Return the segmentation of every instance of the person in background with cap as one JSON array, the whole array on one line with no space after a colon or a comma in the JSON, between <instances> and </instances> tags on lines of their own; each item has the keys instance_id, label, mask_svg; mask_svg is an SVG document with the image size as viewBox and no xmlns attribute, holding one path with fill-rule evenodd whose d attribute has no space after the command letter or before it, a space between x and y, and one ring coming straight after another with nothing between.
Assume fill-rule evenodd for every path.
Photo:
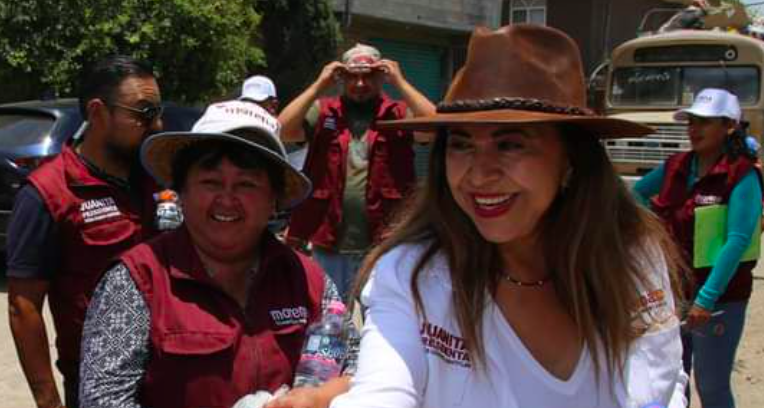
<instances>
[{"instance_id":1,"label":"person in background with cap","mask_svg":"<svg viewBox=\"0 0 764 408\"><path fill-rule=\"evenodd\" d=\"M597 116L585 107L586 95L580 53L574 41L559 30L537 25L513 24L495 31L478 27L471 37L465 65L457 74L435 115L378 123L378 127L436 130L427 180L385 240L371 251L359 276L364 283L360 301L367 307L357 368L350 391L335 398L331 408L441 408L445 407L560 408L607 408L684 407L685 374L682 369L679 321L674 311L672 242L657 218L634 202L615 172L600 139L649 134L651 129L633 122Z\"/></svg>"},{"instance_id":2,"label":"person in background with cap","mask_svg":"<svg viewBox=\"0 0 764 408\"><path fill-rule=\"evenodd\" d=\"M310 180L286 162L286 154L278 136L279 122L260 107L240 100L211 104L190 132L165 132L149 138L142 146L141 157L144 167L161 183L178 191L185 215L185 225L125 252L100 281L88 310L82 342L81 395L82 407L152 407L173 408L196 407L232 407L240 398L259 389L273 393L283 384L291 386L308 325L319 320L331 301L338 300L337 290L315 262L278 241L266 228L269 217L276 209L292 208L310 194ZM347 375L318 387L301 390L300 396L324 407L333 396L347 389ZM358 337L349 339L351 352L343 374L350 374L354 366L353 351Z\"/></svg>"},{"instance_id":3,"label":"person in background with cap","mask_svg":"<svg viewBox=\"0 0 764 408\"><path fill-rule=\"evenodd\" d=\"M405 79L397 62L382 58L375 47L359 44L344 53L342 62L334 61L325 66L315 82L283 109L278 119L283 125L281 136L285 142L308 141L308 151L303 170L314 184L313 194L293 212L287 234L288 241L297 245L312 244L313 255L337 284L341 294L345 298L364 253L375 242L379 241L386 224L394 210L410 192L415 183L413 133L409 131L376 129L377 121L432 114L434 105ZM392 100L381 91L385 81L395 87L402 95L403 101ZM342 83L342 94L337 97L319 97L337 83Z\"/></svg>"},{"instance_id":4,"label":"person in background with cap","mask_svg":"<svg viewBox=\"0 0 764 408\"><path fill-rule=\"evenodd\" d=\"M243 83L241 96L238 99L242 101L254 103L268 111L271 115L276 116L279 106L275 85L272 80L267 77L261 75L257 75L249 78ZM304 142L299 143L289 143L285 145L289 162L298 169L302 169L302 165L306 151ZM285 229L290 215L289 211L281 211L274 217L269 228L283 238L283 232Z\"/></svg>"},{"instance_id":5,"label":"person in background with cap","mask_svg":"<svg viewBox=\"0 0 764 408\"><path fill-rule=\"evenodd\" d=\"M61 396L56 388L51 367L49 343L42 312L47 296L56 331L57 366L63 376L66 407L76 408L79 379L80 339L86 308L99 277L113 257L153 235L154 193L156 187L138 165L139 145L149 134L162 129L160 91L151 68L145 63L126 56L113 56L85 69L79 91L80 111L88 123L83 138L64 146L60 154L30 174L28 183L17 195L8 231L8 284L9 318L20 361L38 408L57 408L62 406Z\"/></svg>"},{"instance_id":6,"label":"person in background with cap","mask_svg":"<svg viewBox=\"0 0 764 408\"><path fill-rule=\"evenodd\" d=\"M738 124L741 119L741 110L736 96L725 90L709 88L701 91L696 97L692 106L675 113L675 120L688 121L688 132L692 150L669 157L666 162L643 177L634 187L635 197L661 217L679 245L683 248L687 264L693 265L696 208L721 204L728 206L726 229L721 250L712 267L694 267L694 289L690 290L688 298L692 303L686 310L686 329L683 334L685 369L689 372L694 367L697 390L704 408L727 408L735 406L730 383L735 354L743 332L746 310L753 286L752 273L757 261L740 262L744 253L750 244L762 211L762 188L760 174L756 168L756 156L745 142L746 134Z\"/></svg>"},{"instance_id":7,"label":"person in background with cap","mask_svg":"<svg viewBox=\"0 0 764 408\"><path fill-rule=\"evenodd\" d=\"M276 87L272 80L265 76L260 75L256 75L249 78L243 83L242 88L241 95L238 99L242 101L255 103L263 108L272 115L276 116L279 105L279 102L277 98Z\"/></svg>"}]
</instances>

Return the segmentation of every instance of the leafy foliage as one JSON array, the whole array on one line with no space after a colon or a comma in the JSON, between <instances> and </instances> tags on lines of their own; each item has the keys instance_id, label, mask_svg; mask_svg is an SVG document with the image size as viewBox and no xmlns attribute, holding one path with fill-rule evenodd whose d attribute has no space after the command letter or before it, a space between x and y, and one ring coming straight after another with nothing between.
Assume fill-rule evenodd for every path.
<instances>
[{"instance_id":1,"label":"leafy foliage","mask_svg":"<svg viewBox=\"0 0 764 408\"><path fill-rule=\"evenodd\" d=\"M75 93L80 68L111 54L126 54L149 61L154 65L165 99L189 103L202 102L221 96L240 83L245 74L263 65L265 58L257 43L260 17L246 0L0 0L0 101L39 98L44 92L64 97Z\"/></svg>"},{"instance_id":2,"label":"leafy foliage","mask_svg":"<svg viewBox=\"0 0 764 408\"><path fill-rule=\"evenodd\" d=\"M336 57L337 47L341 40L339 27L332 10L332 0L254 0L255 9L263 16L261 28L265 53L267 57L267 70L263 73L273 79L277 86L280 100L290 100L299 93L313 80L324 65Z\"/></svg>"},{"instance_id":3,"label":"leafy foliage","mask_svg":"<svg viewBox=\"0 0 764 408\"><path fill-rule=\"evenodd\" d=\"M746 8L746 11L750 18L755 18L759 17L759 13L757 9L753 7L749 7L746 3L746 2L739 0L721 0L721 3L727 3L733 5L741 4L742 5Z\"/></svg>"}]
</instances>

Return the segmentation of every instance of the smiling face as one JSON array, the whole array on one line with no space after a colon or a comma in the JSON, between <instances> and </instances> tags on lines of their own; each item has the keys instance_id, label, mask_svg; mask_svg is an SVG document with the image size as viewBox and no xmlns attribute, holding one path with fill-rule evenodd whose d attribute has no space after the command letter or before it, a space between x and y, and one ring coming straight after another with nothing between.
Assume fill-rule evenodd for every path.
<instances>
[{"instance_id":1,"label":"smiling face","mask_svg":"<svg viewBox=\"0 0 764 408\"><path fill-rule=\"evenodd\" d=\"M728 133L734 128L734 122L730 121L726 121L722 118L709 118L689 115L688 132L693 151L700 154L719 154L723 151L723 147Z\"/></svg>"},{"instance_id":2,"label":"smiling face","mask_svg":"<svg viewBox=\"0 0 764 408\"><path fill-rule=\"evenodd\" d=\"M457 204L472 221L483 237L491 243L504 244L532 238L536 232L542 218L560 191L563 176L569 168L566 151L559 131L552 125L522 126L475 125L450 128L446 148L446 175L450 190Z\"/></svg>"},{"instance_id":3,"label":"smiling face","mask_svg":"<svg viewBox=\"0 0 764 408\"><path fill-rule=\"evenodd\" d=\"M199 250L208 256L221 262L236 262L251 258L267 225L269 218L275 209L276 195L266 171L262 169L244 169L233 164L228 158L224 157L216 165L206 168L198 163L192 165L189 169L183 189L180 194L185 218L185 222L193 241Z\"/></svg>"}]
</instances>

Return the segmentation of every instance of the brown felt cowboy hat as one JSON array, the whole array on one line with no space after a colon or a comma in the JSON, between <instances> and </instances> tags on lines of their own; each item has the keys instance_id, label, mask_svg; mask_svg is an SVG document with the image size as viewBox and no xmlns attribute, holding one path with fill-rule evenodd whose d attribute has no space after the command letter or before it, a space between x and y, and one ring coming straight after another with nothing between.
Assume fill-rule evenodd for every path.
<instances>
[{"instance_id":1,"label":"brown felt cowboy hat","mask_svg":"<svg viewBox=\"0 0 764 408\"><path fill-rule=\"evenodd\" d=\"M438 105L436 114L432 115L378 123L378 127L391 127L418 130L430 130L446 125L493 124L571 123L590 131L593 135L603 138L628 137L642 136L654 132L651 128L629 121L609 118L596 115L586 107L586 92L579 49L571 38L559 30L538 25L514 24L493 31L480 27L474 31L470 40L465 66L456 75L443 101Z\"/></svg>"}]
</instances>

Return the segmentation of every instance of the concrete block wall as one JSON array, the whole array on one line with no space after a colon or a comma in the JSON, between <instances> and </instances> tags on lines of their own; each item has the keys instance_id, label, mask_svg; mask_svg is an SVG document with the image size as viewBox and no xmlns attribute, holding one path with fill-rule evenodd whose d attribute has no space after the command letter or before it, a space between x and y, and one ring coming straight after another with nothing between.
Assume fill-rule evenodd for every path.
<instances>
[{"instance_id":1,"label":"concrete block wall","mask_svg":"<svg viewBox=\"0 0 764 408\"><path fill-rule=\"evenodd\" d=\"M352 14L402 23L463 32L471 32L476 25L482 25L496 28L500 22L501 1L494 0L353 0L335 0L335 10L343 13L349 3Z\"/></svg>"}]
</instances>

